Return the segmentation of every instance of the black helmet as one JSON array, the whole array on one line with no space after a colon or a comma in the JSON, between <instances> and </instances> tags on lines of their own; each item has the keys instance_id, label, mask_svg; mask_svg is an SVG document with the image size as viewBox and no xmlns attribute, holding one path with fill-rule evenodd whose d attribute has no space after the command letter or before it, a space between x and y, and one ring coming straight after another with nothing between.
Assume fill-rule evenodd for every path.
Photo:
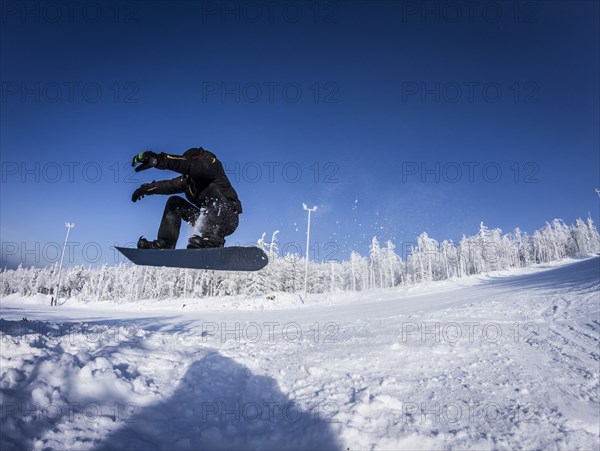
<instances>
[{"instance_id":1,"label":"black helmet","mask_svg":"<svg viewBox=\"0 0 600 451\"><path fill-rule=\"evenodd\" d=\"M189 158L196 159L203 155L206 157L212 158L214 160L213 162L217 160L217 158L215 154L201 147L197 147L199 148L191 148L186 151L183 155L184 157Z\"/></svg>"},{"instance_id":2,"label":"black helmet","mask_svg":"<svg viewBox=\"0 0 600 451\"><path fill-rule=\"evenodd\" d=\"M191 148L184 152L183 156L187 158L196 158L200 156L205 150L201 147L197 148Z\"/></svg>"}]
</instances>

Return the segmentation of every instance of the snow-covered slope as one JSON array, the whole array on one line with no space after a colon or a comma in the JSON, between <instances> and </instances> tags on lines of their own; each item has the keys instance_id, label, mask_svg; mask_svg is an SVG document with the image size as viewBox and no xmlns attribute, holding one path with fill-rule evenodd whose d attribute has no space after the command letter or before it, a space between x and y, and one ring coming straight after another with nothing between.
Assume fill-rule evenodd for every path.
<instances>
[{"instance_id":1,"label":"snow-covered slope","mask_svg":"<svg viewBox=\"0 0 600 451\"><path fill-rule=\"evenodd\" d=\"M2 351L0 378L2 410L2 449L348 449L529 448L562 449L596 449L600 446L599 409L600 258L591 259L416 287L310 297L304 305L295 297L281 295L274 299L194 300L157 303L141 309L139 304L99 305L70 302L57 308L47 307L47 299L2 299Z\"/></svg>"}]
</instances>

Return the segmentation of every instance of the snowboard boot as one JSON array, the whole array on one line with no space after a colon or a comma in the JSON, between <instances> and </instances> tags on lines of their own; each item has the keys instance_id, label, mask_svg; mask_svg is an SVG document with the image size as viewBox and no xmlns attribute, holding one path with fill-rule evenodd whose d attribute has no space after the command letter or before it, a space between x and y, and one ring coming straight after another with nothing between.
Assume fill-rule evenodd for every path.
<instances>
[{"instance_id":1,"label":"snowboard boot","mask_svg":"<svg viewBox=\"0 0 600 451\"><path fill-rule=\"evenodd\" d=\"M160 239L149 241L142 236L141 236L137 243L137 249L174 249L176 245L171 245L164 240Z\"/></svg>"},{"instance_id":2,"label":"snowboard boot","mask_svg":"<svg viewBox=\"0 0 600 451\"><path fill-rule=\"evenodd\" d=\"M225 239L221 237L215 236L207 236L201 237L197 235L193 235L193 236L189 238L187 248L189 249L212 248L217 248L224 247Z\"/></svg>"}]
</instances>

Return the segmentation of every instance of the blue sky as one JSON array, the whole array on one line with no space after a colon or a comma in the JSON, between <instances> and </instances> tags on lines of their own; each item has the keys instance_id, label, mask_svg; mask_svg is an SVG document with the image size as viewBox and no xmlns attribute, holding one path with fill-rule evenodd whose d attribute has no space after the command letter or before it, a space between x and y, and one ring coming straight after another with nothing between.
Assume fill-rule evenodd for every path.
<instances>
[{"instance_id":1,"label":"blue sky","mask_svg":"<svg viewBox=\"0 0 600 451\"><path fill-rule=\"evenodd\" d=\"M116 262L111 245L131 243L141 235L154 239L167 196L150 196L133 205L130 194L140 183L175 177L173 172L151 170L133 175L128 164L141 149L178 153L201 145L220 156L245 207L239 227L227 242L247 244L278 229L281 247L305 249L306 216L301 202L319 206L312 223L313 258L347 258L352 249L366 254L372 236L410 244L424 230L439 241L477 232L480 221L508 232L518 226L529 233L555 217L571 224L578 216L599 219L599 198L593 190L599 186L599 7L597 2L270 2L34 2L3 2L0 33L1 68L0 143L2 167L1 204L2 266L52 264L66 232L65 221L75 222L66 264ZM184 246L187 233L184 229L178 246Z\"/></svg>"}]
</instances>

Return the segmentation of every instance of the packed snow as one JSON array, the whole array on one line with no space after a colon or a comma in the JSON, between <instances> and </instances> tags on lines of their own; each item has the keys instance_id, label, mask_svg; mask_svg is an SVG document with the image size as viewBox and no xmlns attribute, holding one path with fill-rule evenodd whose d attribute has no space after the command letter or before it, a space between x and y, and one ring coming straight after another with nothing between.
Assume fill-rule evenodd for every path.
<instances>
[{"instance_id":1,"label":"packed snow","mask_svg":"<svg viewBox=\"0 0 600 451\"><path fill-rule=\"evenodd\" d=\"M0 383L2 410L1 449L351 449L596 449L600 448L599 351L600 257L592 257L409 286L373 290L309 295L303 304L296 295L280 293L270 296L163 300L148 302L83 302L73 299L52 308L46 295L26 297L14 294L3 298L0 312L2 337Z\"/></svg>"}]
</instances>

